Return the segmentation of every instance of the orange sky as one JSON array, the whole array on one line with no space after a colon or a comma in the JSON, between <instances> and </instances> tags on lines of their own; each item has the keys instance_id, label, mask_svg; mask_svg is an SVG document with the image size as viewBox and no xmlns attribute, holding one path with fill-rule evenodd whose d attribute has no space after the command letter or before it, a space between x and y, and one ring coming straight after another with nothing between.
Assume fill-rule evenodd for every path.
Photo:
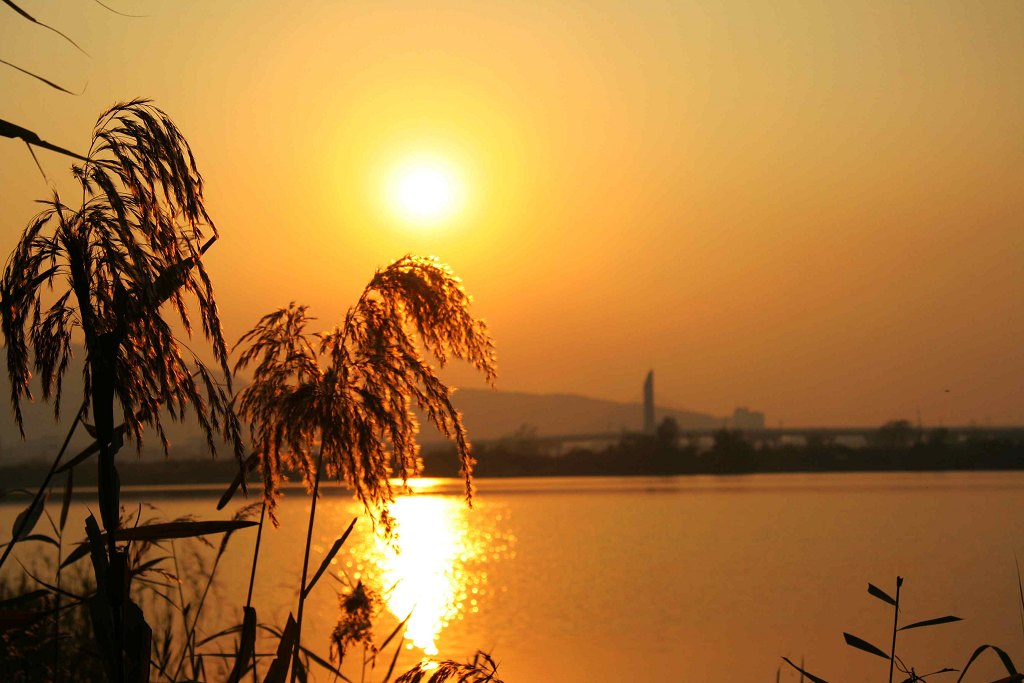
<instances>
[{"instance_id":1,"label":"orange sky","mask_svg":"<svg viewBox=\"0 0 1024 683\"><path fill-rule=\"evenodd\" d=\"M26 10L72 35L90 57L0 6L0 56L75 89L89 85L78 98L61 94L9 69L0 67L0 118L28 126L57 144L84 151L95 117L115 100L150 96L175 119L194 147L222 238L208 256L229 338L235 339L262 314L293 299L308 303L328 327L338 319L376 268L407 252L437 254L462 276L499 343L500 389L581 394L637 401L646 369L655 368L659 403L723 414L742 404L767 412L769 424L873 424L899 417L931 423L1024 423L1024 19L1024 2L785 3L707 2L316 2L114 3L147 19L121 18L94 4L19 0ZM416 230L396 216L381 198L390 167L422 151L447 157L466 178L463 211L434 230ZM22 144L0 139L0 252L8 253L47 188ZM40 151L46 173L67 189L66 159Z\"/></svg>"}]
</instances>

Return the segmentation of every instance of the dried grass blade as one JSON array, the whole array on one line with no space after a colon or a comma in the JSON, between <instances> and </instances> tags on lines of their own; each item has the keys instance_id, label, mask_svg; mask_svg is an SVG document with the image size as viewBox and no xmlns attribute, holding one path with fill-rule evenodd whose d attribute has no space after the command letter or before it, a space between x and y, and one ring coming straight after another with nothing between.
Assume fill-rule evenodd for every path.
<instances>
[{"instance_id":1,"label":"dried grass blade","mask_svg":"<svg viewBox=\"0 0 1024 683\"><path fill-rule=\"evenodd\" d=\"M292 659L298 627L293 615L289 614L287 623L281 634L276 655L262 683L284 683Z\"/></svg>"},{"instance_id":2,"label":"dried grass blade","mask_svg":"<svg viewBox=\"0 0 1024 683\"><path fill-rule=\"evenodd\" d=\"M978 657L985 651L990 649L994 651L1001 661L1008 674L1010 674L1011 678L1018 675L1016 668L1007 653L997 646L986 644L978 647L971 656L961 672L961 674L955 683L961 683L967 672Z\"/></svg>"},{"instance_id":3,"label":"dried grass blade","mask_svg":"<svg viewBox=\"0 0 1024 683\"><path fill-rule=\"evenodd\" d=\"M1022 635L1024 635L1024 583L1022 580L1019 561L1015 553L1015 565L1017 572L1020 605L1020 614L1022 631Z\"/></svg>"},{"instance_id":4,"label":"dried grass blade","mask_svg":"<svg viewBox=\"0 0 1024 683\"><path fill-rule=\"evenodd\" d=\"M259 461L259 457L256 453L252 453L246 460L243 465L236 474L234 479L222 495L217 504L217 510L223 509L230 501L239 487L242 486L247 475L255 468Z\"/></svg>"},{"instance_id":5,"label":"dried grass blade","mask_svg":"<svg viewBox=\"0 0 1024 683\"><path fill-rule=\"evenodd\" d=\"M50 87L70 95L79 95L82 93L76 93L65 88L41 76L7 61L0 59L0 63L1 63L22 73L42 82Z\"/></svg>"},{"instance_id":6,"label":"dried grass blade","mask_svg":"<svg viewBox=\"0 0 1024 683\"><path fill-rule=\"evenodd\" d=\"M378 650L384 650L390 642L401 630L408 622L412 615L412 610L395 628L382 643L378 648Z\"/></svg>"},{"instance_id":7,"label":"dried grass blade","mask_svg":"<svg viewBox=\"0 0 1024 683\"><path fill-rule=\"evenodd\" d=\"M255 650L256 628L256 613L254 608L247 606L243 608L244 612L241 635L234 666L228 678L228 683L239 683L242 677L248 670Z\"/></svg>"},{"instance_id":8,"label":"dried grass blade","mask_svg":"<svg viewBox=\"0 0 1024 683\"><path fill-rule=\"evenodd\" d=\"M959 617L949 615L941 617L925 620L913 623L899 628L900 631L916 628L942 624L955 622L963 620Z\"/></svg>"},{"instance_id":9,"label":"dried grass blade","mask_svg":"<svg viewBox=\"0 0 1024 683\"><path fill-rule=\"evenodd\" d=\"M341 548L351 533L358 518L354 518L342 536L335 541L331 548L325 556L320 566L305 588L304 595L308 596L314 586L326 570L337 553Z\"/></svg>"},{"instance_id":10,"label":"dried grass blade","mask_svg":"<svg viewBox=\"0 0 1024 683\"><path fill-rule=\"evenodd\" d=\"M226 532L247 527L256 526L257 522L237 520L216 520L210 521L173 522L143 525L132 528L126 528L118 529L114 535L115 540L122 541L150 541L197 537L209 534Z\"/></svg>"},{"instance_id":11,"label":"dried grass blade","mask_svg":"<svg viewBox=\"0 0 1024 683\"><path fill-rule=\"evenodd\" d=\"M18 514L12 526L12 545L26 538L32 531L42 514L48 494L45 494L32 501L28 507Z\"/></svg>"},{"instance_id":12,"label":"dried grass blade","mask_svg":"<svg viewBox=\"0 0 1024 683\"><path fill-rule=\"evenodd\" d=\"M873 654L887 660L891 659L889 655L879 648L860 638L849 633L844 633L844 638L847 644L850 646L868 653Z\"/></svg>"},{"instance_id":13,"label":"dried grass blade","mask_svg":"<svg viewBox=\"0 0 1024 683\"><path fill-rule=\"evenodd\" d=\"M781 657L784 661L799 672L800 672L801 676L810 679L814 683L827 683L829 682L808 672L799 666L798 666L786 657Z\"/></svg>"},{"instance_id":14,"label":"dried grass blade","mask_svg":"<svg viewBox=\"0 0 1024 683\"><path fill-rule=\"evenodd\" d=\"M69 470L67 474L62 503L59 521L59 528L62 533L65 527L73 492L73 470Z\"/></svg>"},{"instance_id":15,"label":"dried grass blade","mask_svg":"<svg viewBox=\"0 0 1024 683\"><path fill-rule=\"evenodd\" d=\"M893 606L896 606L896 601L884 591L873 584L869 583L868 586L868 593L877 598Z\"/></svg>"},{"instance_id":16,"label":"dried grass blade","mask_svg":"<svg viewBox=\"0 0 1024 683\"><path fill-rule=\"evenodd\" d=\"M351 679L347 677L337 668L332 665L314 652L305 647L301 647L301 651L310 658L310 660L329 671L335 676L348 683L352 683Z\"/></svg>"},{"instance_id":17,"label":"dried grass blade","mask_svg":"<svg viewBox=\"0 0 1024 683\"><path fill-rule=\"evenodd\" d=\"M71 469L81 463L100 450L99 442L94 442L87 447L72 459L60 466L55 470L55 474ZM115 428L114 434L116 447L119 448L123 443L123 436L126 429L126 425L122 424Z\"/></svg>"},{"instance_id":18,"label":"dried grass blade","mask_svg":"<svg viewBox=\"0 0 1024 683\"><path fill-rule=\"evenodd\" d=\"M60 563L60 568L63 569L81 559L90 553L90 546L88 541L83 541L77 545L73 551Z\"/></svg>"},{"instance_id":19,"label":"dried grass blade","mask_svg":"<svg viewBox=\"0 0 1024 683\"><path fill-rule=\"evenodd\" d=\"M29 21L39 26L49 30L55 33L63 38L77 49L84 55L88 56L88 53L83 50L75 41L57 29L36 19L31 15L17 5L11 0L1 0L7 5L24 18Z\"/></svg>"},{"instance_id":20,"label":"dried grass blade","mask_svg":"<svg viewBox=\"0 0 1024 683\"><path fill-rule=\"evenodd\" d=\"M404 641L404 635L396 647L385 676L382 680L382 683L388 683L390 680L393 673L400 653L402 649L402 644ZM403 622L403 625L409 618L410 614Z\"/></svg>"}]
</instances>

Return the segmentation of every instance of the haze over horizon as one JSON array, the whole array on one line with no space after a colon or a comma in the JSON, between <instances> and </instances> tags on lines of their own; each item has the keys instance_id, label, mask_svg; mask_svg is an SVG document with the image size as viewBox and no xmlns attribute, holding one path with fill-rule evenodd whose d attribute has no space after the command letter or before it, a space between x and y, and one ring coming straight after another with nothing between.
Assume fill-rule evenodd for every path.
<instances>
[{"instance_id":1,"label":"haze over horizon","mask_svg":"<svg viewBox=\"0 0 1024 683\"><path fill-rule=\"evenodd\" d=\"M0 14L1 57L84 94L67 96L0 64L0 118L32 129L49 141L84 153L95 118L116 101L147 96L170 114L192 145L221 238L206 258L229 340L235 340L265 312L294 300L307 303L326 329L336 324L375 269L408 252L437 255L462 277L498 342L499 389L637 401L644 373L656 369L658 404L724 415L743 404L766 413L769 425L875 425L898 417L931 424L1024 424L1024 11L1024 4L954 2L775 4L567 1L536 6L490 1L304 3L301 7L259 1L179 4L132 2L133 20L88 3L62 5L26 0L18 5L73 37L90 56L3 8ZM50 191L22 143L0 138L0 250L6 255ZM397 173L426 175L433 196L450 194L447 214L411 199L412 213L397 211L392 186ZM70 190L69 159L39 150L39 161L59 190ZM481 385L467 369L449 373L454 384Z\"/></svg>"}]
</instances>

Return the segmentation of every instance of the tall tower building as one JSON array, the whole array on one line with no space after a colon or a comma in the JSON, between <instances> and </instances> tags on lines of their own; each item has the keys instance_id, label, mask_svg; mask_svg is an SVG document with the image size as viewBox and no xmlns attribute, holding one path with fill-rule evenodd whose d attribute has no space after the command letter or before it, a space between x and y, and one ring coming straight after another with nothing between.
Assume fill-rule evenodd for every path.
<instances>
[{"instance_id":1,"label":"tall tower building","mask_svg":"<svg viewBox=\"0 0 1024 683\"><path fill-rule=\"evenodd\" d=\"M644 382L643 393L643 433L650 435L655 433L654 389L653 384L653 370L648 372Z\"/></svg>"}]
</instances>

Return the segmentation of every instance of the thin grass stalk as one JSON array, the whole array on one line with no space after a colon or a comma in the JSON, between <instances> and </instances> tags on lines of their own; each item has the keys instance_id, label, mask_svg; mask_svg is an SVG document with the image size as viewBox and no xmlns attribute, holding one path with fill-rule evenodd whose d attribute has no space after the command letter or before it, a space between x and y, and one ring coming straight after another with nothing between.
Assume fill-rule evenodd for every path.
<instances>
[{"instance_id":1,"label":"thin grass stalk","mask_svg":"<svg viewBox=\"0 0 1024 683\"><path fill-rule=\"evenodd\" d=\"M201 595L196 608L193 614L191 627L188 626L187 616L185 617L186 635L186 642L191 643L193 654L195 650L195 633L202 610L209 591L212 585L221 558L221 554L218 554L209 573L207 582ZM173 678L177 679L185 660L185 650L179 661Z\"/></svg>"},{"instance_id":2,"label":"thin grass stalk","mask_svg":"<svg viewBox=\"0 0 1024 683\"><path fill-rule=\"evenodd\" d=\"M301 634L306 588L306 584L311 546L311 542L318 496L318 491L322 470L322 460L324 448L324 443L322 437L318 452L312 497L311 508L309 518L300 587L299 600L296 620L297 624L294 655L293 655L291 679L292 683L296 681L298 673L299 658L301 650Z\"/></svg>"},{"instance_id":3,"label":"thin grass stalk","mask_svg":"<svg viewBox=\"0 0 1024 683\"><path fill-rule=\"evenodd\" d=\"M1022 579L1019 559L1015 552L1015 566L1017 573L1019 596L1020 601L1019 606L1019 613L1021 621L1022 635L1024 637L1024 583L1022 583Z\"/></svg>"},{"instance_id":4,"label":"thin grass stalk","mask_svg":"<svg viewBox=\"0 0 1024 683\"><path fill-rule=\"evenodd\" d=\"M254 583L256 572L266 511L266 502L265 498L261 507L261 513L255 542L246 603L246 608L251 607L252 598L254 587ZM253 683L259 683L256 670L257 664L256 649L254 646L252 663Z\"/></svg>"},{"instance_id":5,"label":"thin grass stalk","mask_svg":"<svg viewBox=\"0 0 1024 683\"><path fill-rule=\"evenodd\" d=\"M61 653L60 640L61 608L62 570L61 565L63 560L62 545L62 530L53 525L56 532L58 544L57 553L56 575L55 580L58 590L55 597L55 603L56 611L54 617L54 641L55 645L54 656L54 679L55 683L60 683L61 678L60 671L60 663ZM71 476L70 471L67 476Z\"/></svg>"},{"instance_id":6,"label":"thin grass stalk","mask_svg":"<svg viewBox=\"0 0 1024 683\"><path fill-rule=\"evenodd\" d=\"M889 683L892 683L895 658L896 640L898 627L900 591L903 581L902 577L897 576L893 626L892 642L890 658Z\"/></svg>"},{"instance_id":7,"label":"thin grass stalk","mask_svg":"<svg viewBox=\"0 0 1024 683\"><path fill-rule=\"evenodd\" d=\"M263 528L266 510L266 503L264 499L261 509L261 514L258 526L257 535L255 543L247 595L246 607L251 607L252 598L254 587L254 583L260 548Z\"/></svg>"},{"instance_id":8,"label":"thin grass stalk","mask_svg":"<svg viewBox=\"0 0 1024 683\"><path fill-rule=\"evenodd\" d=\"M49 485L56 470L68 446L81 419L82 414L86 406L86 401L85 400L76 415L75 419L70 427L65 439L43 482L38 489L30 506L30 509L39 504L41 499ZM21 529L16 529L11 542L6 546L0 559L0 567L1 569L15 546L17 538L20 534Z\"/></svg>"},{"instance_id":9,"label":"thin grass stalk","mask_svg":"<svg viewBox=\"0 0 1024 683\"><path fill-rule=\"evenodd\" d=\"M179 600L180 610L182 614L183 626L187 626L187 607L184 592L182 588L182 575L179 565L175 542L171 539L171 546L172 558L174 562L176 583L179 595ZM186 656L190 649L190 643L187 639L183 646L182 659ZM177 671L174 678L177 679ZM194 659L194 650L192 655Z\"/></svg>"}]
</instances>

